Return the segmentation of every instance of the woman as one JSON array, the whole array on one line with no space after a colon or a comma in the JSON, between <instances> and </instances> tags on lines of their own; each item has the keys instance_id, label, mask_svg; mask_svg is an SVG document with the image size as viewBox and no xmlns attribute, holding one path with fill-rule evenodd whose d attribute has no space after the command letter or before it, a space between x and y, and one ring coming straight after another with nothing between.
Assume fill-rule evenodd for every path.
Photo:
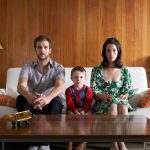
<instances>
[{"instance_id":1,"label":"woman","mask_svg":"<svg viewBox=\"0 0 150 150\"><path fill-rule=\"evenodd\" d=\"M91 80L91 87L93 91L94 95L95 102L92 108L92 113L95 114L99 114L120 115L128 115L128 109L132 109L132 108L129 104L128 100L132 95L133 97L134 93L131 82L130 74L127 68L122 65L121 59L122 51L121 46L119 42L116 38L108 38L105 42L103 46L102 53L103 60L100 66L95 67L92 69ZM124 142L114 142L116 143L112 143L111 149L118 150L127 150L126 146L125 146Z\"/></svg>"}]
</instances>

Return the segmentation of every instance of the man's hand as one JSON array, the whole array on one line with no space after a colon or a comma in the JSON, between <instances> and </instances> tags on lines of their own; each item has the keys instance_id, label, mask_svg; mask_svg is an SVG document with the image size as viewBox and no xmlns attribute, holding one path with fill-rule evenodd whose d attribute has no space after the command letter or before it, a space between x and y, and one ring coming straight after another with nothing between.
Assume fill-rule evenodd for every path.
<instances>
[{"instance_id":1,"label":"man's hand","mask_svg":"<svg viewBox=\"0 0 150 150\"><path fill-rule=\"evenodd\" d=\"M42 108L50 102L50 98L42 94L40 94L36 93L37 97L34 101L33 104L33 106L35 109L42 110Z\"/></svg>"},{"instance_id":2,"label":"man's hand","mask_svg":"<svg viewBox=\"0 0 150 150\"><path fill-rule=\"evenodd\" d=\"M34 108L34 102L39 96L40 98L40 94L36 93L32 93L28 90L27 81L28 83L27 78L23 77L19 77L19 80L17 88L19 94L24 96L27 100L29 104L33 105ZM37 106L38 109L41 109L41 106Z\"/></svg>"},{"instance_id":3,"label":"man's hand","mask_svg":"<svg viewBox=\"0 0 150 150\"><path fill-rule=\"evenodd\" d=\"M28 95L26 96L29 104L33 105L34 100L37 99L37 96L34 94L28 92Z\"/></svg>"}]
</instances>

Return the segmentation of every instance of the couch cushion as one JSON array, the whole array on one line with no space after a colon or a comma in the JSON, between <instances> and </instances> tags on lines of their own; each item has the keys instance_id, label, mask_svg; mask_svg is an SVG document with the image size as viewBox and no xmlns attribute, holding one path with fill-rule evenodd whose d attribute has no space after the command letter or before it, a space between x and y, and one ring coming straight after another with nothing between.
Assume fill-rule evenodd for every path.
<instances>
[{"instance_id":1,"label":"couch cushion","mask_svg":"<svg viewBox=\"0 0 150 150\"><path fill-rule=\"evenodd\" d=\"M136 110L134 111L129 112L129 115L143 115L149 119L150 119L150 108L136 108Z\"/></svg>"},{"instance_id":2,"label":"couch cushion","mask_svg":"<svg viewBox=\"0 0 150 150\"><path fill-rule=\"evenodd\" d=\"M133 84L133 88L135 89L139 89L139 91L142 91L147 90L148 86L147 82L146 73L145 69L142 67L128 67L129 71L130 71L131 77ZM12 94L12 90L13 92L13 93L17 91L17 88L18 80L21 68L9 68L7 72L6 89L6 93L10 95ZM72 82L70 76L72 67L66 67L65 70L65 84L63 89L63 93L65 92L66 88L68 88L71 84L72 86ZM89 86L90 86L90 82L91 74L92 67L85 67L86 71L86 80L85 84Z\"/></svg>"},{"instance_id":3,"label":"couch cushion","mask_svg":"<svg viewBox=\"0 0 150 150\"><path fill-rule=\"evenodd\" d=\"M13 97L6 95L0 94L0 106L7 106L11 107L16 108L16 101Z\"/></svg>"},{"instance_id":4,"label":"couch cushion","mask_svg":"<svg viewBox=\"0 0 150 150\"><path fill-rule=\"evenodd\" d=\"M0 117L2 117L7 114L13 114L14 113L18 111L14 108L6 106L0 106Z\"/></svg>"},{"instance_id":5,"label":"couch cushion","mask_svg":"<svg viewBox=\"0 0 150 150\"><path fill-rule=\"evenodd\" d=\"M17 86L20 73L21 69L22 68L9 68L7 72L6 87L6 94L12 96L12 97L16 97L18 95L17 90Z\"/></svg>"},{"instance_id":6,"label":"couch cushion","mask_svg":"<svg viewBox=\"0 0 150 150\"><path fill-rule=\"evenodd\" d=\"M148 86L146 74L145 68L141 67L127 67L129 70L131 75L131 79L133 84L133 88L135 89L139 89L139 91L143 91L147 90Z\"/></svg>"}]
</instances>

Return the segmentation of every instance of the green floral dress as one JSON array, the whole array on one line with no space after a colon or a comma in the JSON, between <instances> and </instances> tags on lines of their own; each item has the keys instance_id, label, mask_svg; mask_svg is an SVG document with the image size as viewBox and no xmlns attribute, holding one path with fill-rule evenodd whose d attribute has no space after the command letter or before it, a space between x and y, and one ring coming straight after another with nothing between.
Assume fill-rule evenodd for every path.
<instances>
[{"instance_id":1,"label":"green floral dress","mask_svg":"<svg viewBox=\"0 0 150 150\"><path fill-rule=\"evenodd\" d=\"M119 69L121 69L121 73L122 75L120 81L110 82L111 81L106 81L104 78L102 71L103 70L102 66L97 66L92 69L91 80L91 87L93 91L94 95L98 93L102 93L108 95L108 94L112 94L115 98L111 101L106 101L98 99L94 97L95 101L94 100L94 104L92 108L92 113L95 114L107 114L107 113L109 110L110 106L112 102L118 104L124 104L128 105L129 111L134 109L130 106L130 105L128 101L129 100L118 98L121 94L125 94L127 93L129 94L129 98L133 96L134 95L134 91L132 86L130 73L127 68L123 66L123 67Z\"/></svg>"}]
</instances>

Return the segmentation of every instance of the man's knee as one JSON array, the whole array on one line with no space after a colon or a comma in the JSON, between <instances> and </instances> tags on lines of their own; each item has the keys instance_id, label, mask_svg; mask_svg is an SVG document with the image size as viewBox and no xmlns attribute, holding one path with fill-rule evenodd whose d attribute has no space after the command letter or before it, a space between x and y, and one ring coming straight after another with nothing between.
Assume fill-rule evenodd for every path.
<instances>
[{"instance_id":1,"label":"man's knee","mask_svg":"<svg viewBox=\"0 0 150 150\"><path fill-rule=\"evenodd\" d=\"M58 96L56 96L53 100L53 104L60 105L62 105L61 98Z\"/></svg>"},{"instance_id":2,"label":"man's knee","mask_svg":"<svg viewBox=\"0 0 150 150\"><path fill-rule=\"evenodd\" d=\"M61 114L62 112L63 104L62 106L61 98L58 96L56 97L52 100L52 107L51 114Z\"/></svg>"},{"instance_id":3,"label":"man's knee","mask_svg":"<svg viewBox=\"0 0 150 150\"><path fill-rule=\"evenodd\" d=\"M16 99L16 103L21 103L26 102L25 96L24 98L22 95L19 95Z\"/></svg>"},{"instance_id":4,"label":"man's knee","mask_svg":"<svg viewBox=\"0 0 150 150\"><path fill-rule=\"evenodd\" d=\"M16 99L16 105L17 111L23 111L29 109L27 108L26 107L28 103L26 99L26 98L21 95L19 95Z\"/></svg>"}]
</instances>

